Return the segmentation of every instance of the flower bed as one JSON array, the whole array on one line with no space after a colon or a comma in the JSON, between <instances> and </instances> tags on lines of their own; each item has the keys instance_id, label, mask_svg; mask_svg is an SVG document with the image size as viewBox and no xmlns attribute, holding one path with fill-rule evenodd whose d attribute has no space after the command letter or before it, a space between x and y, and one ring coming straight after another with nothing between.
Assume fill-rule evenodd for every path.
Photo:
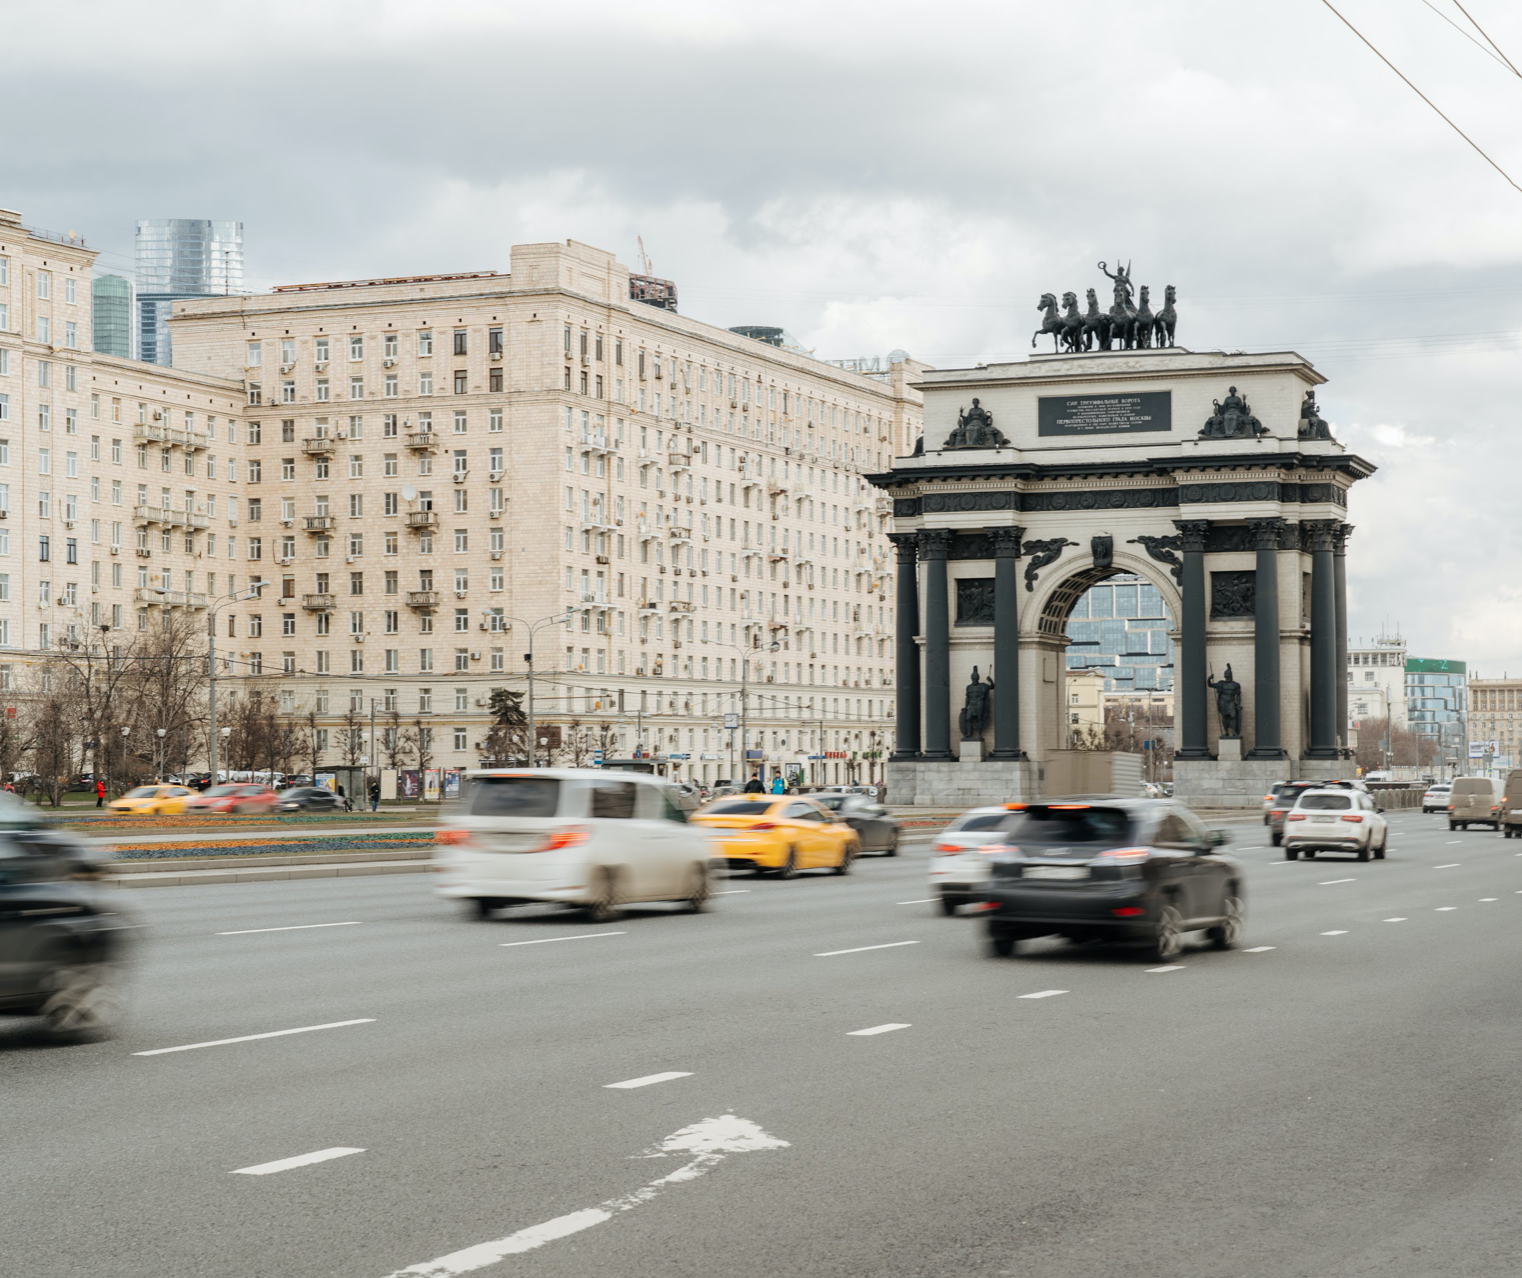
<instances>
[{"instance_id":1,"label":"flower bed","mask_svg":"<svg viewBox=\"0 0 1522 1278\"><path fill-rule=\"evenodd\" d=\"M292 840L248 838L205 843L143 844L121 843L114 846L115 858L121 860L167 859L193 857L277 854L319 854L329 852L375 850L424 850L433 847L434 840L431 832L305 838Z\"/></svg>"}]
</instances>

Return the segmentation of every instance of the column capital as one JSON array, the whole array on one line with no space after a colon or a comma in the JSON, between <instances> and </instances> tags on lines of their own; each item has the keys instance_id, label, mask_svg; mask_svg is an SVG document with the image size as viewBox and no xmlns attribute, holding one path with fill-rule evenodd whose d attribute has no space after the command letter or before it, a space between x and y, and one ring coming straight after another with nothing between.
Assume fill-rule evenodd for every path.
<instances>
[{"instance_id":1,"label":"column capital","mask_svg":"<svg viewBox=\"0 0 1522 1278\"><path fill-rule=\"evenodd\" d=\"M1305 521L1301 526L1310 539L1310 543L1312 551L1332 551L1337 537L1337 529L1341 526L1338 521L1330 520Z\"/></svg>"},{"instance_id":2,"label":"column capital","mask_svg":"<svg viewBox=\"0 0 1522 1278\"><path fill-rule=\"evenodd\" d=\"M918 533L912 532L895 532L887 534L889 540L896 546L898 562L902 566L913 566L916 560L918 544Z\"/></svg>"},{"instance_id":3,"label":"column capital","mask_svg":"<svg viewBox=\"0 0 1522 1278\"><path fill-rule=\"evenodd\" d=\"M1347 544L1354 530L1354 526L1346 523L1336 523L1333 532L1333 549L1335 554L1342 555L1346 553Z\"/></svg>"},{"instance_id":4,"label":"column capital","mask_svg":"<svg viewBox=\"0 0 1522 1278\"><path fill-rule=\"evenodd\" d=\"M1019 527L1006 525L988 529L987 532L993 543L996 558L1006 558L1019 559L1024 529Z\"/></svg>"},{"instance_id":5,"label":"column capital","mask_svg":"<svg viewBox=\"0 0 1522 1278\"><path fill-rule=\"evenodd\" d=\"M921 557L927 560L944 560L948 558L955 534L952 529L926 529L918 532L918 541Z\"/></svg>"},{"instance_id":6,"label":"column capital","mask_svg":"<svg viewBox=\"0 0 1522 1278\"><path fill-rule=\"evenodd\" d=\"M1249 520L1248 524L1254 549L1274 551L1280 549L1286 522L1282 517Z\"/></svg>"},{"instance_id":7,"label":"column capital","mask_svg":"<svg viewBox=\"0 0 1522 1278\"><path fill-rule=\"evenodd\" d=\"M1192 552L1198 553L1205 551L1205 541L1212 522L1208 520L1173 520L1174 525L1179 531L1181 542L1180 549L1187 553Z\"/></svg>"}]
</instances>

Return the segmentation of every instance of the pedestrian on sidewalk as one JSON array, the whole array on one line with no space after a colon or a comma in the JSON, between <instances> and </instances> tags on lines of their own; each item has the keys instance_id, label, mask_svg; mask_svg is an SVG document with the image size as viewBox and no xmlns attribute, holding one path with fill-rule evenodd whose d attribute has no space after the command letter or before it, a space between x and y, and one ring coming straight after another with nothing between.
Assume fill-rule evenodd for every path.
<instances>
[{"instance_id":1,"label":"pedestrian on sidewalk","mask_svg":"<svg viewBox=\"0 0 1522 1278\"><path fill-rule=\"evenodd\" d=\"M103 807L106 790L103 780L97 778L95 782L96 802L96 808L99 809Z\"/></svg>"},{"instance_id":2,"label":"pedestrian on sidewalk","mask_svg":"<svg viewBox=\"0 0 1522 1278\"><path fill-rule=\"evenodd\" d=\"M377 811L381 792L381 788L378 780L373 780L369 787L369 795L372 813Z\"/></svg>"}]
</instances>

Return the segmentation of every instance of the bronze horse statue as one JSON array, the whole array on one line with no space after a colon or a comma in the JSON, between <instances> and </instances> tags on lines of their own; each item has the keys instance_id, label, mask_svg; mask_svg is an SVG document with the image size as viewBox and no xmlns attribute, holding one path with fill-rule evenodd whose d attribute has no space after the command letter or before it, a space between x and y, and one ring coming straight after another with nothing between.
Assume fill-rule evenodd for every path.
<instances>
[{"instance_id":1,"label":"bronze horse statue","mask_svg":"<svg viewBox=\"0 0 1522 1278\"><path fill-rule=\"evenodd\" d=\"M1149 286L1141 285L1139 289L1140 294L1139 305L1134 318L1134 326L1135 347L1140 350L1151 347L1155 317L1149 305Z\"/></svg>"},{"instance_id":2,"label":"bronze horse statue","mask_svg":"<svg viewBox=\"0 0 1522 1278\"><path fill-rule=\"evenodd\" d=\"M1076 352L1082 349L1082 338L1084 318L1079 312L1077 298L1073 292L1064 292L1062 301L1064 309L1063 324L1061 335L1061 344L1064 351Z\"/></svg>"},{"instance_id":3,"label":"bronze horse statue","mask_svg":"<svg viewBox=\"0 0 1522 1278\"><path fill-rule=\"evenodd\" d=\"M1109 351L1111 343L1110 317L1098 309L1096 289L1086 289L1088 308L1083 318L1082 338L1084 351L1093 350L1096 338L1100 351Z\"/></svg>"},{"instance_id":4,"label":"bronze horse statue","mask_svg":"<svg viewBox=\"0 0 1522 1278\"><path fill-rule=\"evenodd\" d=\"M1065 327L1065 321L1058 313L1058 304L1055 295L1051 293L1043 293L1036 309L1043 311L1043 319L1041 327L1034 332L1031 345L1035 347L1039 338L1043 335L1049 333L1053 336L1054 346L1054 354L1060 353L1059 346L1060 339Z\"/></svg>"},{"instance_id":5,"label":"bronze horse statue","mask_svg":"<svg viewBox=\"0 0 1522 1278\"><path fill-rule=\"evenodd\" d=\"M1165 287L1165 303L1163 309L1153 318L1153 327L1155 338L1154 344L1158 347L1170 347L1174 345L1177 318L1175 306L1176 296L1175 287L1170 284Z\"/></svg>"}]
</instances>

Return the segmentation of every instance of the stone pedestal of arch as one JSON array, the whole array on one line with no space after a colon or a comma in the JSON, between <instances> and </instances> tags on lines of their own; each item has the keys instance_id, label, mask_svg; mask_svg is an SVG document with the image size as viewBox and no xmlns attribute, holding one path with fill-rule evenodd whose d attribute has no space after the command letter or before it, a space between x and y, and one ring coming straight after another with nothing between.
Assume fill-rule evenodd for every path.
<instances>
[{"instance_id":1,"label":"stone pedestal of arch","mask_svg":"<svg viewBox=\"0 0 1522 1278\"><path fill-rule=\"evenodd\" d=\"M1345 769L1347 491L1374 468L1332 439L1298 439L1299 411L1306 390L1325 380L1294 353L1200 354L1173 349L1039 357L1015 364L925 374L926 449L869 478L894 497L898 686L896 747L887 771L891 801L942 806L1023 800L1073 792L1074 776L1109 782L1098 791L1134 795L1141 774L1119 755L1072 765L1064 692L1068 615L1088 588L1123 572L1153 585L1169 611L1174 650L1176 794L1202 806L1255 807L1271 782L1303 776L1335 776ZM1238 388L1267 432L1240 440L1200 436L1200 430L1229 384ZM991 713L979 750L959 749L958 714L974 667L993 681ZM942 447L974 395L1008 441L995 448ZM1211 676L1220 679L1229 663L1242 690L1241 740L1222 750Z\"/></svg>"}]
</instances>

